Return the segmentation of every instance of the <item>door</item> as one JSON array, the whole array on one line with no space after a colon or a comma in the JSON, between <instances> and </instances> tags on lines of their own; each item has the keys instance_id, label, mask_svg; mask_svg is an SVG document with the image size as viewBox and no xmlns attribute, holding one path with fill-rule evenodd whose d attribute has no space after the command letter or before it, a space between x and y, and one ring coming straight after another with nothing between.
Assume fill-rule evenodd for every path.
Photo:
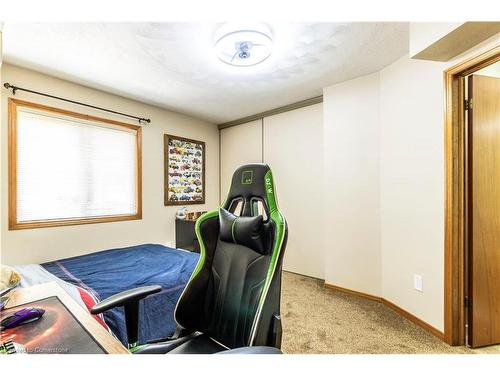
<instances>
[{"instance_id":1,"label":"door","mask_svg":"<svg viewBox=\"0 0 500 375\"><path fill-rule=\"evenodd\" d=\"M500 78L477 75L473 75L468 78L469 107L468 114L468 180L468 197L469 259L468 263L469 273L468 295L470 302L468 309L469 343L472 347L478 347L500 343Z\"/></svg>"},{"instance_id":2,"label":"door","mask_svg":"<svg viewBox=\"0 0 500 375\"><path fill-rule=\"evenodd\" d=\"M275 183L278 202L281 210L286 219L289 228L287 245L283 262L283 270L321 279L324 279L324 247L323 194L322 185L323 177L322 124L323 115L322 104L313 105L274 115L264 119L264 160L272 169Z\"/></svg>"},{"instance_id":3,"label":"door","mask_svg":"<svg viewBox=\"0 0 500 375\"><path fill-rule=\"evenodd\" d=\"M236 169L243 165L251 163L262 163L262 120L259 119L251 122L223 129L220 132L220 203L222 204L225 200L229 191L232 177Z\"/></svg>"}]
</instances>

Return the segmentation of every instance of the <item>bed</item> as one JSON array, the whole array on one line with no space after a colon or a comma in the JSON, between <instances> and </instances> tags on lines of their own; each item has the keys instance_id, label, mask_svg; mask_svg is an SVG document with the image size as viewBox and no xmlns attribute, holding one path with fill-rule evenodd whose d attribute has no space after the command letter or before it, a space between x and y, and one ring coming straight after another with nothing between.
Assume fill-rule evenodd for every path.
<instances>
[{"instance_id":1,"label":"bed","mask_svg":"<svg viewBox=\"0 0 500 375\"><path fill-rule=\"evenodd\" d=\"M162 291L143 300L140 305L139 342L141 344L151 340L171 335L177 327L173 318L174 308L199 258L198 254L157 244L146 244L131 247L107 250L70 258L63 259L38 265L30 265L14 266L22 276L21 288L48 281L55 281L60 285L81 305L89 309L96 303L114 294L136 287L148 285L161 285ZM115 308L96 318L107 328L126 346L127 340L123 308Z\"/></svg>"}]
</instances>

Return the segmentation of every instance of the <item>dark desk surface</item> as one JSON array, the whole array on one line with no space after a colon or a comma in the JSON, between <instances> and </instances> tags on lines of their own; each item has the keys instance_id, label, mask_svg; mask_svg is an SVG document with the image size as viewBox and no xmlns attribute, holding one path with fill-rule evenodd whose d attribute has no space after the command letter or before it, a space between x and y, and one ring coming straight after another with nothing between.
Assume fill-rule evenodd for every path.
<instances>
[{"instance_id":1,"label":"dark desk surface","mask_svg":"<svg viewBox=\"0 0 500 375\"><path fill-rule=\"evenodd\" d=\"M55 282L51 282L34 286L29 288L16 288L9 293L10 299L6 306L6 310L1 312L2 318L19 309L27 306L43 308L46 312L39 321L1 332L1 341L11 339L26 346L28 353L55 353L59 354L70 353L89 353L129 354L128 350L108 332L84 309L75 301Z\"/></svg>"},{"instance_id":2,"label":"dark desk surface","mask_svg":"<svg viewBox=\"0 0 500 375\"><path fill-rule=\"evenodd\" d=\"M7 309L0 313L1 318L8 316L23 308L34 307L43 309L45 312L41 318L35 322L4 330L0 334L0 340L3 342L10 340L24 346L26 353L31 354L104 354L106 352L60 301L57 296L53 296L37 301Z\"/></svg>"}]
</instances>

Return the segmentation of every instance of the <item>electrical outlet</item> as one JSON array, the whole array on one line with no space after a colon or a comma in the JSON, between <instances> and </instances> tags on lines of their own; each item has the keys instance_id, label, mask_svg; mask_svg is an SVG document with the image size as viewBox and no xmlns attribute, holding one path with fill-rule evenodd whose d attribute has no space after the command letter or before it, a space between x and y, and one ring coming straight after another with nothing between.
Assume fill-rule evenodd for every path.
<instances>
[{"instance_id":1,"label":"electrical outlet","mask_svg":"<svg viewBox=\"0 0 500 375\"><path fill-rule=\"evenodd\" d=\"M414 283L414 289L418 291L423 292L423 285L422 276L417 274L415 274L413 275Z\"/></svg>"}]
</instances>

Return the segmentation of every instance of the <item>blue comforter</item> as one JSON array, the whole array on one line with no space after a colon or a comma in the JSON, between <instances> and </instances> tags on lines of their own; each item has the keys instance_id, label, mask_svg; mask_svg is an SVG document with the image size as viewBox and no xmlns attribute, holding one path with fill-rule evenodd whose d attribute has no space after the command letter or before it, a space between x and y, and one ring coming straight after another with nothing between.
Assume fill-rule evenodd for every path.
<instances>
[{"instance_id":1,"label":"blue comforter","mask_svg":"<svg viewBox=\"0 0 500 375\"><path fill-rule=\"evenodd\" d=\"M62 280L81 287L93 294L98 300L102 300L114 294L136 287L148 285L162 285L162 291L143 300L140 305L139 343L144 343L149 340L168 336L174 332L176 326L173 317L174 308L199 258L198 254L170 248L155 244L148 244L125 248L108 250L42 264L45 269ZM123 308L114 308L104 314L104 318L109 327L123 344L127 345L127 339Z\"/></svg>"}]
</instances>

